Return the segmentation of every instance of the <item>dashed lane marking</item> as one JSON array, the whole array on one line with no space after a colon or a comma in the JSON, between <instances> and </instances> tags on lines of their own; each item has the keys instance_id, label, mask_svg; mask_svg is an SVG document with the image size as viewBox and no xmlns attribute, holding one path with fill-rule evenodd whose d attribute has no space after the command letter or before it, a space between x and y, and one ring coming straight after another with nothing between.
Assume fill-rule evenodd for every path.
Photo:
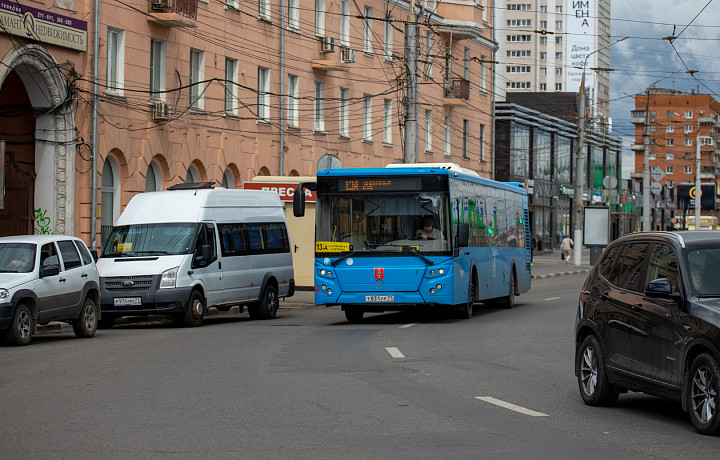
<instances>
[{"instance_id":1,"label":"dashed lane marking","mask_svg":"<svg viewBox=\"0 0 720 460\"><path fill-rule=\"evenodd\" d=\"M563 297L553 297L549 298L543 300L545 301L549 301L561 299Z\"/></svg>"},{"instance_id":2,"label":"dashed lane marking","mask_svg":"<svg viewBox=\"0 0 720 460\"><path fill-rule=\"evenodd\" d=\"M400 328L409 328L413 326L419 324L417 323L408 323L410 324L406 324L399 327Z\"/></svg>"},{"instance_id":3,"label":"dashed lane marking","mask_svg":"<svg viewBox=\"0 0 720 460\"><path fill-rule=\"evenodd\" d=\"M491 397L477 397L475 398L497 406L501 407L523 414L535 417L544 417L549 415L543 413L534 411L520 406Z\"/></svg>"},{"instance_id":4,"label":"dashed lane marking","mask_svg":"<svg viewBox=\"0 0 720 460\"><path fill-rule=\"evenodd\" d=\"M395 347L386 347L387 352L394 358L405 358L405 356L401 353L399 349Z\"/></svg>"}]
</instances>

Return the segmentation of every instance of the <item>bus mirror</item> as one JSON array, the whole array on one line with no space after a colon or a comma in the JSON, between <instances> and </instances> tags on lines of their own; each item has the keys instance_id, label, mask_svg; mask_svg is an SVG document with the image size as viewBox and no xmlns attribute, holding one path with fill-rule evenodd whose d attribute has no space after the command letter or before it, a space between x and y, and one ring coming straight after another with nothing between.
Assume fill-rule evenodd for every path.
<instances>
[{"instance_id":1,"label":"bus mirror","mask_svg":"<svg viewBox=\"0 0 720 460\"><path fill-rule=\"evenodd\" d=\"M469 242L469 225L466 223L459 223L457 231L457 247L467 247Z\"/></svg>"},{"instance_id":2,"label":"bus mirror","mask_svg":"<svg viewBox=\"0 0 720 460\"><path fill-rule=\"evenodd\" d=\"M298 186L294 194L293 199L293 213L295 217L303 217L305 213L305 204L304 187L302 183L297 185Z\"/></svg>"}]
</instances>

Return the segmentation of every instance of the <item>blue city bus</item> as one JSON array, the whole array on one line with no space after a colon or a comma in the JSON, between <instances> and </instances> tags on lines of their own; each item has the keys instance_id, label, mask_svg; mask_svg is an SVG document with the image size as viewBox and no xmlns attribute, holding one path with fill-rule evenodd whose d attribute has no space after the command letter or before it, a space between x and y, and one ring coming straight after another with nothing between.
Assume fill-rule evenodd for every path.
<instances>
[{"instance_id":1,"label":"blue city bus","mask_svg":"<svg viewBox=\"0 0 720 460\"><path fill-rule=\"evenodd\" d=\"M316 191L315 259L314 266L315 304L329 306L340 305L349 322L361 321L365 312L402 311L428 306L459 309L463 318L471 318L473 305L477 301L496 303L512 308L516 296L529 290L531 282L531 258L527 191L517 183L503 183L483 178L473 171L451 164L396 164L384 168L330 169L318 171L316 183L300 183L294 197L294 214L298 217L305 215L305 188Z\"/></svg>"}]
</instances>

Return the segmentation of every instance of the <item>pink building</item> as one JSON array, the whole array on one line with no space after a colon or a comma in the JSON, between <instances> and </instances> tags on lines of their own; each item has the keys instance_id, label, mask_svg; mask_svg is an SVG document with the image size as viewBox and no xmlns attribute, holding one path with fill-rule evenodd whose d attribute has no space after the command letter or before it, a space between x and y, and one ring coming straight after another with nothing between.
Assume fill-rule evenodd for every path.
<instances>
[{"instance_id":1,"label":"pink building","mask_svg":"<svg viewBox=\"0 0 720 460\"><path fill-rule=\"evenodd\" d=\"M156 0L100 1L99 11L97 122L94 117L95 6L88 0L0 1L0 141L4 141L5 191L0 218L0 235L36 232L65 233L80 236L91 246L100 245L102 229L112 225L133 194L187 181L211 181L237 189L257 175L309 176L326 167L375 167L403 161L407 65L404 46L408 9L406 2L299 0L278 1ZM450 3L427 0L418 12L418 150L416 156L418 162L455 162L490 178L492 167L492 111L494 42L492 28L492 2L456 0Z\"/></svg>"}]
</instances>

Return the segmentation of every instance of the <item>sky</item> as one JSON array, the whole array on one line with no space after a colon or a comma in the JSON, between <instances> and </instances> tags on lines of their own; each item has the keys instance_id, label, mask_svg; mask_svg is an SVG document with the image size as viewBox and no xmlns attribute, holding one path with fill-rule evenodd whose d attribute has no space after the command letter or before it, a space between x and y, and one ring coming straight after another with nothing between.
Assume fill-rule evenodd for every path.
<instances>
[{"instance_id":1,"label":"sky","mask_svg":"<svg viewBox=\"0 0 720 460\"><path fill-rule=\"evenodd\" d=\"M624 37L630 38L611 46L611 67L617 70L611 71L610 108L613 125L612 135L629 139L623 154L623 177L627 178L634 167L634 157L628 146L634 140L634 128L630 121L630 113L634 108L634 100L630 95L644 93L647 87L657 81L655 88L672 88L685 92L694 91L710 95L720 102L720 4L720 0L611 0L611 42ZM663 37L677 37L672 43ZM698 71L692 77L686 70Z\"/></svg>"}]
</instances>

